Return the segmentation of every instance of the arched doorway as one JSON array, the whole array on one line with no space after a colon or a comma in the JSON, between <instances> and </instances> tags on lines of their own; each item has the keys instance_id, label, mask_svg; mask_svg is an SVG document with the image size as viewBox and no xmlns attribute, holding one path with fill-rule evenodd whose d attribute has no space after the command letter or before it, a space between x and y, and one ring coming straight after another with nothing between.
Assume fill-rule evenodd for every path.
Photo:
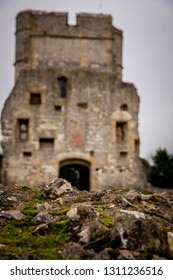
<instances>
[{"instance_id":1,"label":"arched doorway","mask_svg":"<svg viewBox=\"0 0 173 280\"><path fill-rule=\"evenodd\" d=\"M61 178L63 178L67 180L74 186L81 190L85 190L89 191L90 187L90 165L87 161L79 160L64 160L64 161L60 163L59 176Z\"/></svg>"}]
</instances>

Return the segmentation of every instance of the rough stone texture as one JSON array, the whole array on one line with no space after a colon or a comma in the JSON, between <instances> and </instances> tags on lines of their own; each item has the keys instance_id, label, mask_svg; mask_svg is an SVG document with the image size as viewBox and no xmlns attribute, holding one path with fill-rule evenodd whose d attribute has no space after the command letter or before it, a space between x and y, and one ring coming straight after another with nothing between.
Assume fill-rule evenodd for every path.
<instances>
[{"instance_id":1,"label":"rough stone texture","mask_svg":"<svg viewBox=\"0 0 173 280\"><path fill-rule=\"evenodd\" d=\"M8 191L12 189L6 186L6 192L1 194L3 202L0 213L0 259L94 259L134 260L143 259L173 259L173 195L166 193L153 194L145 195L138 191L133 190L129 191L121 190L81 191L71 186L75 190L60 194L58 193L52 197L44 195L42 189L38 190L32 189L26 197L27 188L23 191L20 187L16 188L14 194L18 202L8 200ZM21 197L27 198L21 206ZM131 203L123 204L128 198ZM21 209L20 213L17 209ZM59 200L61 198L63 202Z\"/></svg>"},{"instance_id":2,"label":"rough stone texture","mask_svg":"<svg viewBox=\"0 0 173 280\"><path fill-rule=\"evenodd\" d=\"M140 144L138 130L138 120L139 98L134 84L122 82L122 31L112 26L112 19L110 15L78 14L76 27L67 25L67 13L53 13L25 11L18 14L17 18L16 41L16 57L15 66L16 78L15 85L4 106L1 117L3 141L2 139L3 156L2 179L3 184L11 185L15 183L31 186L37 186L59 178L61 168L70 164L74 165L83 166L89 170L88 179L89 183L86 189L90 190L115 187L119 188L138 187L143 186L145 179L138 156ZM58 77L65 79L65 96L60 95L64 92L59 83ZM32 93L39 95L40 101L34 105L31 100ZM84 179L80 187L86 188ZM40 139L47 140L45 146Z\"/></svg>"},{"instance_id":3,"label":"rough stone texture","mask_svg":"<svg viewBox=\"0 0 173 280\"><path fill-rule=\"evenodd\" d=\"M43 195L44 195L51 198L57 198L62 195L66 193L76 192L77 190L73 187L72 186L67 180L60 178L56 180L49 183L49 184L42 187L42 191Z\"/></svg>"},{"instance_id":4,"label":"rough stone texture","mask_svg":"<svg viewBox=\"0 0 173 280\"><path fill-rule=\"evenodd\" d=\"M74 221L78 221L82 219L82 220L94 217L95 215L95 214L94 210L92 206L85 203L80 203L79 205L79 203L76 205L72 205L72 206L68 212L67 215L69 219L69 220Z\"/></svg>"},{"instance_id":5,"label":"rough stone texture","mask_svg":"<svg viewBox=\"0 0 173 280\"><path fill-rule=\"evenodd\" d=\"M130 249L132 251L139 250L137 249L143 250L147 248L151 248L153 247L157 250L161 245L160 234L159 227L153 219L151 219L144 214L136 211L133 211L121 210L119 214L118 212L115 219L115 226L118 231L120 234L122 242L122 247ZM140 236L139 234L140 231Z\"/></svg>"},{"instance_id":6,"label":"rough stone texture","mask_svg":"<svg viewBox=\"0 0 173 280\"><path fill-rule=\"evenodd\" d=\"M1 153L0 154L0 184L2 179L1 177L2 163L3 157Z\"/></svg>"},{"instance_id":7,"label":"rough stone texture","mask_svg":"<svg viewBox=\"0 0 173 280\"><path fill-rule=\"evenodd\" d=\"M25 216L18 210L10 210L8 211L3 211L0 213L0 217L10 219L18 219L16 220L21 219Z\"/></svg>"},{"instance_id":8,"label":"rough stone texture","mask_svg":"<svg viewBox=\"0 0 173 280\"><path fill-rule=\"evenodd\" d=\"M173 252L173 232L168 232L168 243L170 251Z\"/></svg>"},{"instance_id":9,"label":"rough stone texture","mask_svg":"<svg viewBox=\"0 0 173 280\"><path fill-rule=\"evenodd\" d=\"M36 224L36 223L45 222L49 222L53 220L53 217L51 215L44 211L42 211L38 213L31 221L31 223Z\"/></svg>"},{"instance_id":10,"label":"rough stone texture","mask_svg":"<svg viewBox=\"0 0 173 280\"><path fill-rule=\"evenodd\" d=\"M81 238L79 238L79 242L84 243L92 243L93 246L93 242L96 243L100 242L101 241L106 238L109 234L109 229L102 224L96 220L95 221L91 221L87 224L84 224L82 228L81 227L81 232L77 235Z\"/></svg>"}]
</instances>

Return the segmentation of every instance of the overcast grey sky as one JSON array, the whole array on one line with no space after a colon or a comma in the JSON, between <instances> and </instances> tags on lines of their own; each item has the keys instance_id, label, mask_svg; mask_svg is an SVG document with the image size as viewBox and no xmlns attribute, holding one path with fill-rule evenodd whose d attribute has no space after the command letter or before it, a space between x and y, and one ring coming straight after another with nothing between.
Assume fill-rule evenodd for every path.
<instances>
[{"instance_id":1,"label":"overcast grey sky","mask_svg":"<svg viewBox=\"0 0 173 280\"><path fill-rule=\"evenodd\" d=\"M112 14L113 19L113 25L124 31L123 58L123 63L124 67L123 74L123 80L129 82L133 82L137 88L141 101L139 119L139 129L141 141L141 156L146 158L158 148L167 148L168 151L173 154L173 92L173 0L62 0L0 0L0 99L0 112L2 108L5 100L11 91L14 85L14 69L13 64L15 60L15 18L17 13L22 10L28 9L32 9L48 11L64 11L69 13L69 23L75 24L75 14L80 12Z\"/></svg>"}]
</instances>

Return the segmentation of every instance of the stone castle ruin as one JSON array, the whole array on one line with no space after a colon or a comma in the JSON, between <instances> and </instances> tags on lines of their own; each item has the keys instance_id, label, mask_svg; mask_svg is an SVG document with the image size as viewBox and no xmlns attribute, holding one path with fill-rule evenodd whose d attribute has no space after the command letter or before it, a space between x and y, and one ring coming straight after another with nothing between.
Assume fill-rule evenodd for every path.
<instances>
[{"instance_id":1,"label":"stone castle ruin","mask_svg":"<svg viewBox=\"0 0 173 280\"><path fill-rule=\"evenodd\" d=\"M2 125L2 145L3 153L2 176L2 183L10 185L15 183L33 186L37 186L60 177L66 178L81 189L92 190L97 188L124 187L134 187L141 184L143 174L139 157L139 149L140 143L138 131L138 121L139 97L133 84L122 81L122 31L112 26L112 19L110 15L94 14L77 14L77 25L68 25L68 15L64 13L53 13L30 11L23 11L17 15L16 36L15 83L14 88L5 103L2 113L1 121Z\"/></svg>"}]
</instances>

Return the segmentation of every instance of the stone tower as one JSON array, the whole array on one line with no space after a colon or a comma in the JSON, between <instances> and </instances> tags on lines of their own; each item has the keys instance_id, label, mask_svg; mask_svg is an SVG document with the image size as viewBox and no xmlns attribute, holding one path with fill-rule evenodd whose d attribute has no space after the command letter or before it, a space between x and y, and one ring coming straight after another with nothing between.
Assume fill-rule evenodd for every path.
<instances>
[{"instance_id":1,"label":"stone tower","mask_svg":"<svg viewBox=\"0 0 173 280\"><path fill-rule=\"evenodd\" d=\"M122 81L122 31L112 26L112 19L110 15L90 14L77 14L77 24L73 26L68 25L68 15L64 13L52 13L32 11L23 11L17 15L16 38L15 85L4 106L1 119L3 140L2 141L3 155L2 182L8 184L26 184L32 186L37 186L59 177L63 177L82 189L93 190L97 188L124 187L134 187L140 183L142 174L139 157L138 111L139 107L139 98L134 85Z\"/></svg>"}]
</instances>

